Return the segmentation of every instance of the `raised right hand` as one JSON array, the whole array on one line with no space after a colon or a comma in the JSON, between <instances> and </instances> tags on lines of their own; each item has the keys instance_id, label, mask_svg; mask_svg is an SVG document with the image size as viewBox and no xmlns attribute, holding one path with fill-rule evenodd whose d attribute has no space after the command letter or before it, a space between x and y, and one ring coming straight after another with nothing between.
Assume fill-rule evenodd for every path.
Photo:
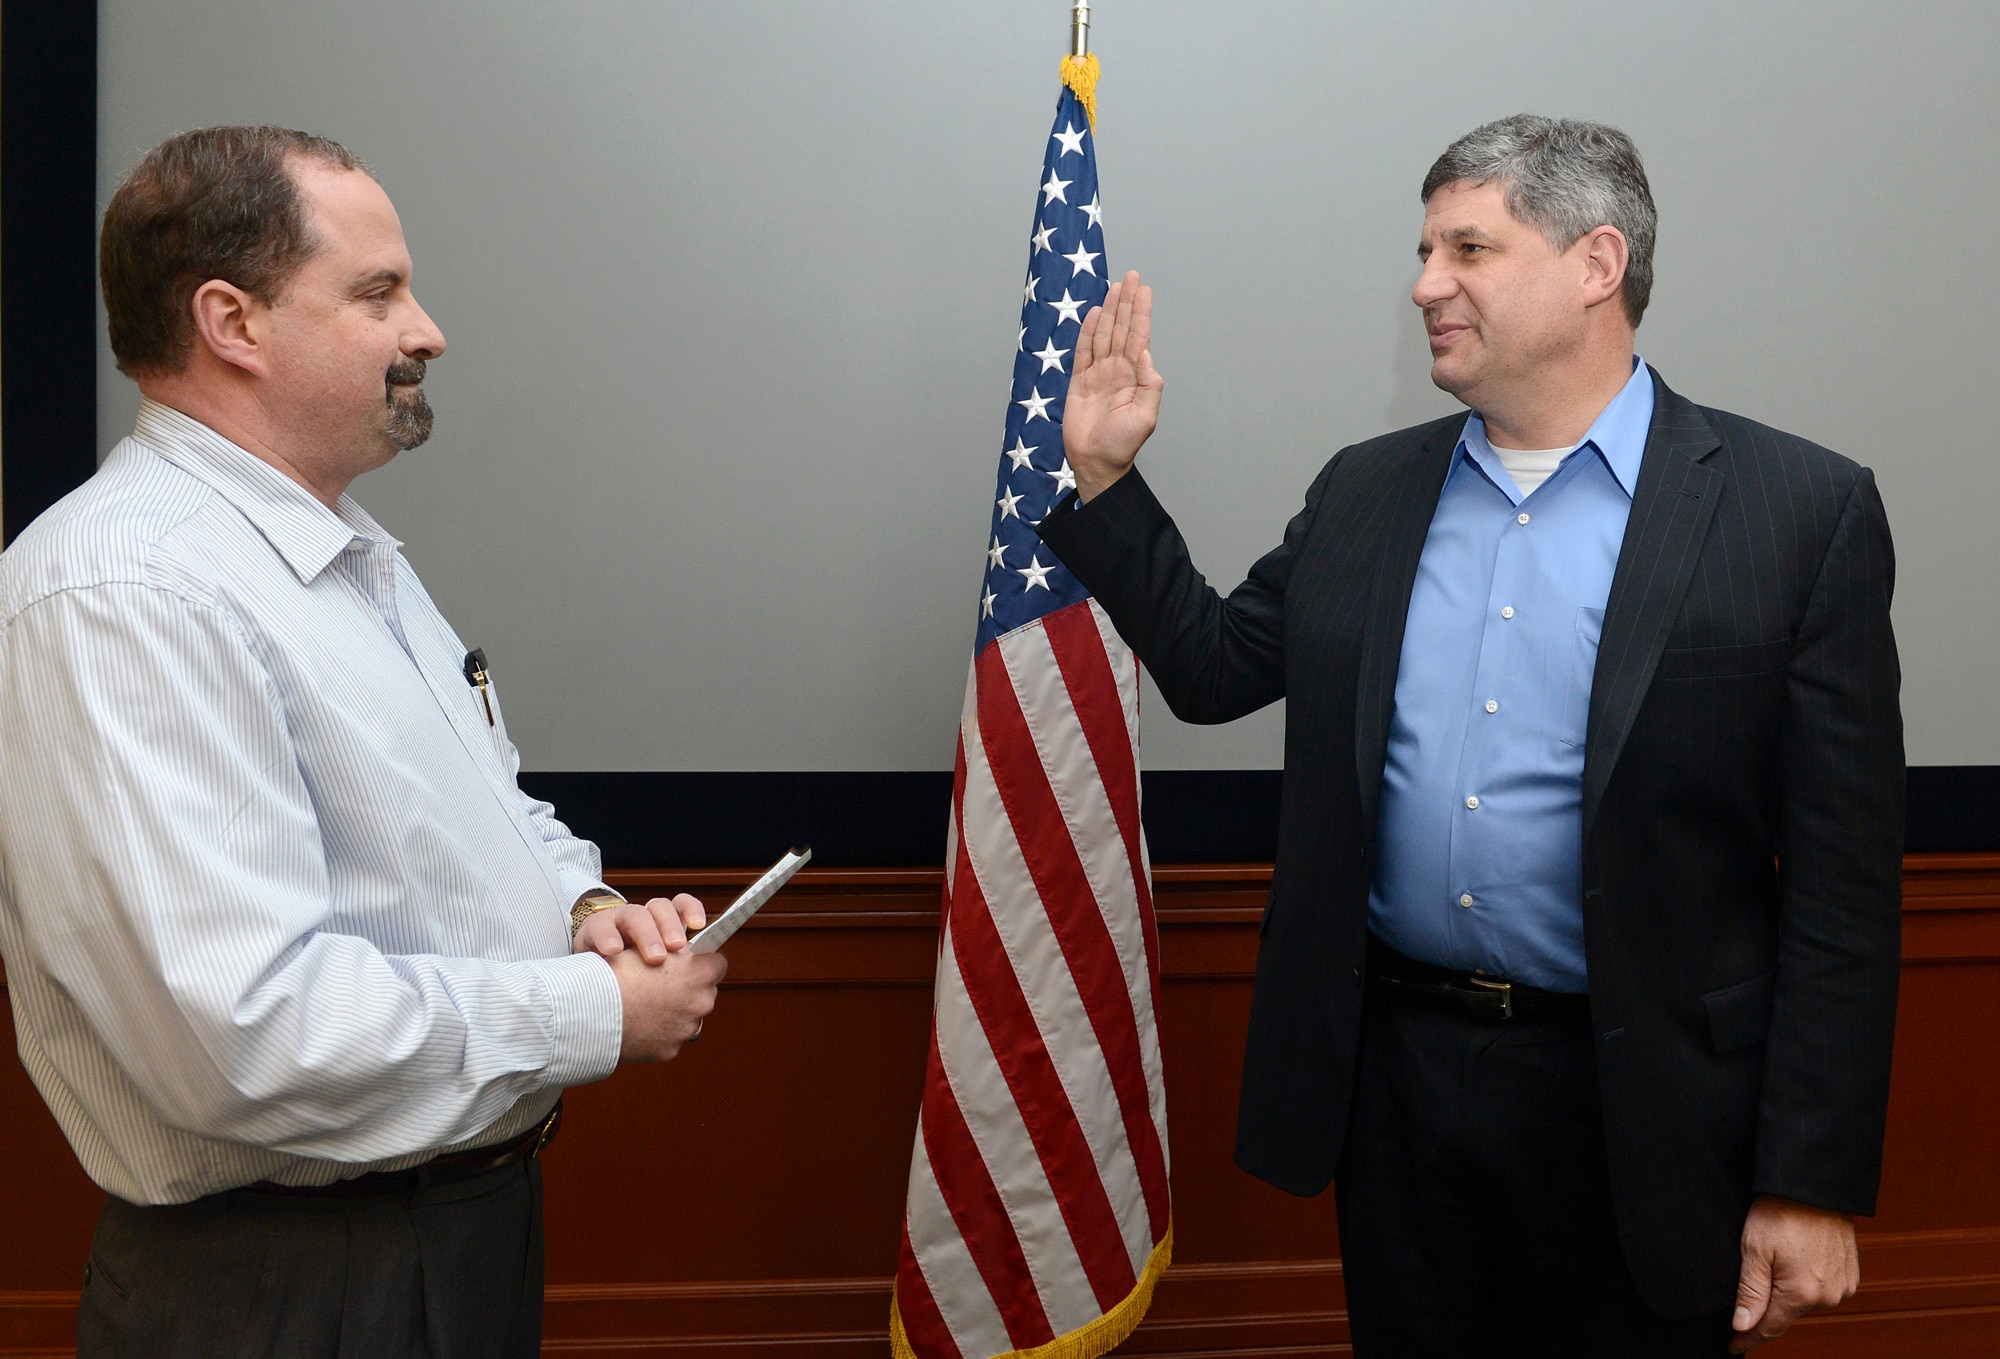
<instances>
[{"instance_id":1,"label":"raised right hand","mask_svg":"<svg viewBox=\"0 0 2000 1359\"><path fill-rule=\"evenodd\" d=\"M636 949L628 948L607 959L618 981L623 1007L623 1031L620 1062L660 1062L672 1060L695 1035L716 1004L717 987L729 967L721 953L694 954L682 949L667 952L663 962L647 963Z\"/></svg>"},{"instance_id":2,"label":"raised right hand","mask_svg":"<svg viewBox=\"0 0 2000 1359\"><path fill-rule=\"evenodd\" d=\"M1088 501L1124 475L1132 466L1140 448L1156 427L1165 381L1152 364L1149 348L1153 290L1141 284L1138 271L1128 271L1122 280L1112 284L1103 305L1090 311L1081 325L1063 417L1065 454L1076 477L1080 500Z\"/></svg>"}]
</instances>

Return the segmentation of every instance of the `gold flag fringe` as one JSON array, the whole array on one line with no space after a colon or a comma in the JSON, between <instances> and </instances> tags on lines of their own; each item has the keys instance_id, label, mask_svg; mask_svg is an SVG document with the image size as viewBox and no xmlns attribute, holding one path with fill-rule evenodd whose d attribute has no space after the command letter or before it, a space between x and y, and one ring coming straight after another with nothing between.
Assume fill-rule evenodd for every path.
<instances>
[{"instance_id":1,"label":"gold flag fringe","mask_svg":"<svg viewBox=\"0 0 2000 1359\"><path fill-rule=\"evenodd\" d=\"M1101 71L1096 53L1088 53L1082 57L1064 56L1061 66L1061 81L1075 93L1087 116L1091 131L1095 134L1096 104L1096 85Z\"/></svg>"},{"instance_id":2,"label":"gold flag fringe","mask_svg":"<svg viewBox=\"0 0 2000 1359\"><path fill-rule=\"evenodd\" d=\"M1084 1326L1031 1349L1012 1351L992 1359L1097 1359L1129 1338L1149 1309L1156 1283L1170 1264L1174 1231L1170 1220L1166 1234L1153 1251L1144 1270L1131 1293L1108 1312ZM899 1306L892 1294L890 1333L893 1359L919 1359L904 1332Z\"/></svg>"}]
</instances>

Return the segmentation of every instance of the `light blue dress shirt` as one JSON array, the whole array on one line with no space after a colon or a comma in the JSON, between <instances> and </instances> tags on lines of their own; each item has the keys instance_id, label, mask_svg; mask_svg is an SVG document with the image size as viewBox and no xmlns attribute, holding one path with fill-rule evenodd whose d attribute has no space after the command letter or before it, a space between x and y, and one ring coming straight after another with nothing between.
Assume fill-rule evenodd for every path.
<instances>
[{"instance_id":1,"label":"light blue dress shirt","mask_svg":"<svg viewBox=\"0 0 2000 1359\"><path fill-rule=\"evenodd\" d=\"M1587 990L1581 893L1581 802L1589 696L1604 614L1655 404L1651 370L1635 357L1633 376L1562 463L1534 493L1524 498L1492 448L1477 413L1467 419L1426 538L1406 621L1380 801L1376 870L1369 906L1370 927L1386 944L1415 959L1566 992Z\"/></svg>"}]
</instances>

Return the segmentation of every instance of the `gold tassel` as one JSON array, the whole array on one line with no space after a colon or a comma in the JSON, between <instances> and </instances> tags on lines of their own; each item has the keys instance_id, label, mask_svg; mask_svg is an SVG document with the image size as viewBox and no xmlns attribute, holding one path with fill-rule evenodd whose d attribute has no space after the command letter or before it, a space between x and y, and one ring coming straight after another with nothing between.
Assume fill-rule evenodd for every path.
<instances>
[{"instance_id":1,"label":"gold tassel","mask_svg":"<svg viewBox=\"0 0 2000 1359\"><path fill-rule=\"evenodd\" d=\"M1064 56L1061 66L1062 82L1075 93L1085 112L1093 135L1095 131L1096 107L1096 85L1101 71L1096 53L1087 53L1080 59L1074 56Z\"/></svg>"},{"instance_id":2,"label":"gold tassel","mask_svg":"<svg viewBox=\"0 0 2000 1359\"><path fill-rule=\"evenodd\" d=\"M1129 1338L1149 1309L1156 1283L1170 1264L1173 1236L1171 1220L1166 1235L1153 1251L1145 1269L1131 1293L1108 1312L1086 1325L1035 1348L1010 1352L994 1359L1097 1359ZM918 1359L905 1334L899 1308L892 1296L890 1335L893 1359Z\"/></svg>"}]
</instances>

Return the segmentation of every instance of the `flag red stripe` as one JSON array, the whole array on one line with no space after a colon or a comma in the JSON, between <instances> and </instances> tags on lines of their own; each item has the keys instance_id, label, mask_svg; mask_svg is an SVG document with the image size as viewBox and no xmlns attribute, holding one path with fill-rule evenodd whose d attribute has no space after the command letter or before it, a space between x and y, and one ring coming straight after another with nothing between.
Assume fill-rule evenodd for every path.
<instances>
[{"instance_id":1,"label":"flag red stripe","mask_svg":"<svg viewBox=\"0 0 2000 1359\"><path fill-rule=\"evenodd\" d=\"M1054 1337L1014 1226L943 1070L935 1027L931 1039L925 1096L921 1108L921 1131L936 1183L976 1268L979 1272L1016 1348L1045 1343ZM972 879L968 863L960 862L961 884Z\"/></svg>"},{"instance_id":2,"label":"flag red stripe","mask_svg":"<svg viewBox=\"0 0 2000 1359\"><path fill-rule=\"evenodd\" d=\"M1112 1205L1097 1170L1094 1155L1054 1067L974 872L962 861L960 890L954 893L952 943L965 988L1036 1151L1095 1296L1107 1311L1132 1291L1137 1279ZM978 681L982 708L988 680L983 672ZM1012 691L1003 672L996 683ZM981 728L990 761L992 743ZM986 651L997 658L997 647Z\"/></svg>"},{"instance_id":3,"label":"flag red stripe","mask_svg":"<svg viewBox=\"0 0 2000 1359\"><path fill-rule=\"evenodd\" d=\"M941 1315L912 1249L906 1217L903 1225L899 1264L895 1288L895 1305L905 1336L916 1353L941 1359L962 1355Z\"/></svg>"},{"instance_id":4,"label":"flag red stripe","mask_svg":"<svg viewBox=\"0 0 2000 1359\"><path fill-rule=\"evenodd\" d=\"M1003 804L1013 822L1024 859L1090 1019L1120 1107L1126 1138L1146 1203L1152 1241L1163 1239L1169 1214L1165 1161L1152 1115L1135 1014L1125 971L1029 728L998 645L981 654L977 697L980 732ZM1120 1259L1126 1263L1127 1292L1132 1278L1129 1257L1121 1248Z\"/></svg>"},{"instance_id":5,"label":"flag red stripe","mask_svg":"<svg viewBox=\"0 0 2000 1359\"><path fill-rule=\"evenodd\" d=\"M1141 843L1140 796L1137 759L1108 653L1088 600L1045 617L1044 625L1073 706L1093 755L1124 841L1139 906L1155 1011L1159 1012L1159 964L1156 918Z\"/></svg>"}]
</instances>

